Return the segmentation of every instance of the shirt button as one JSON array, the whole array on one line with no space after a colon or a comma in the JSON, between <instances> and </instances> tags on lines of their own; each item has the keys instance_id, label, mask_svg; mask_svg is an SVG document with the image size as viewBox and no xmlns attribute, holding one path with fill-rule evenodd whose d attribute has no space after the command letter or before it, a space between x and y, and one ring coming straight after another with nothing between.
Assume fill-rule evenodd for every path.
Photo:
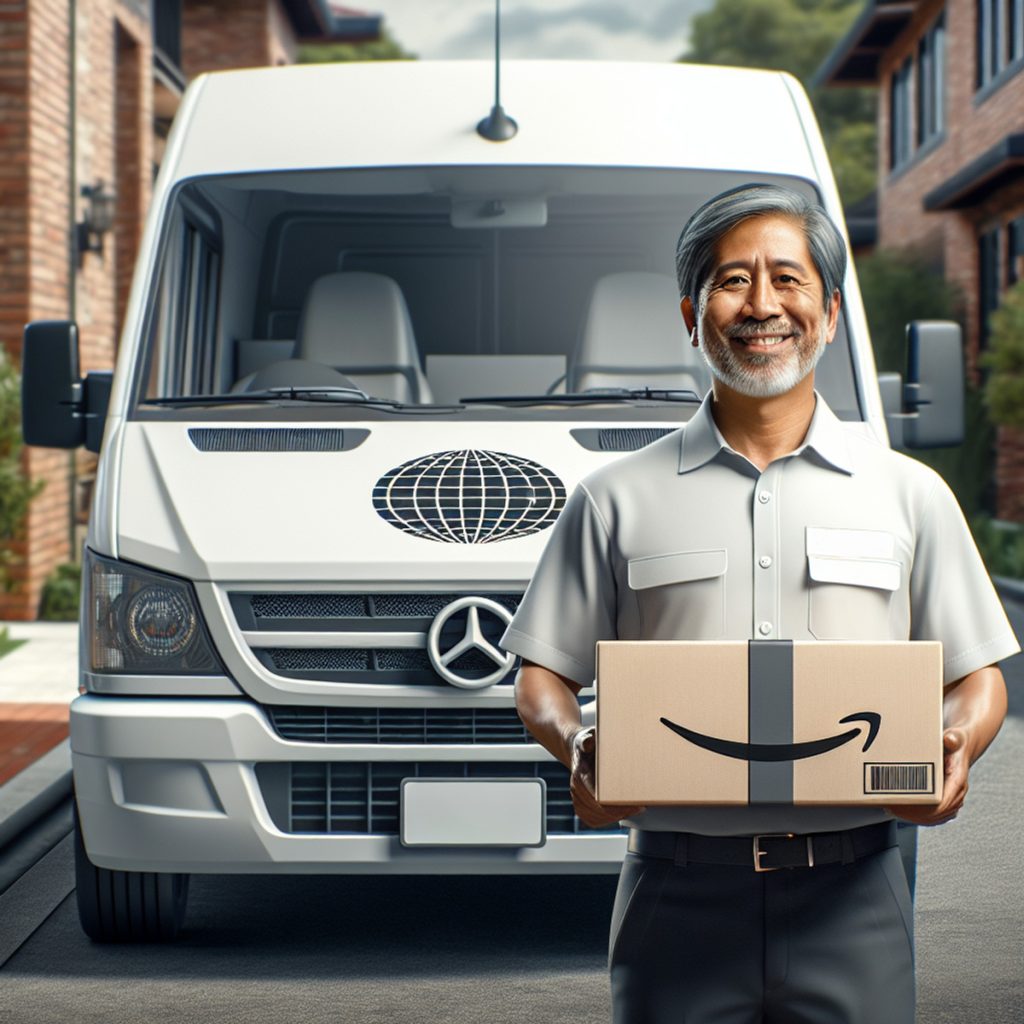
<instances>
[{"instance_id":1,"label":"shirt button","mask_svg":"<svg viewBox=\"0 0 1024 1024\"><path fill-rule=\"evenodd\" d=\"M762 504L767 504L771 499L771 491L763 490L758 493L757 500Z\"/></svg>"},{"instance_id":2,"label":"shirt button","mask_svg":"<svg viewBox=\"0 0 1024 1024\"><path fill-rule=\"evenodd\" d=\"M773 629L772 622L765 621L760 623L758 628L761 635L767 635L771 633Z\"/></svg>"},{"instance_id":3,"label":"shirt button","mask_svg":"<svg viewBox=\"0 0 1024 1024\"><path fill-rule=\"evenodd\" d=\"M772 558L766 555L760 557L759 562L760 567L765 568L769 568L772 564Z\"/></svg>"}]
</instances>

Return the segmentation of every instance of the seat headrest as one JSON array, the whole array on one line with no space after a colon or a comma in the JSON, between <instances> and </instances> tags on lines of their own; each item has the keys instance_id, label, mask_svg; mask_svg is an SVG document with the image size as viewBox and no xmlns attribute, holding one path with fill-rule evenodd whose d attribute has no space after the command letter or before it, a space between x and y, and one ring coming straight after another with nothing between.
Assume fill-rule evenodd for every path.
<instances>
[{"instance_id":1,"label":"seat headrest","mask_svg":"<svg viewBox=\"0 0 1024 1024\"><path fill-rule=\"evenodd\" d=\"M418 367L418 357L407 307L401 289L393 279L380 274L353 271L334 273L317 278L308 292L300 319L296 357L352 371L362 366L375 367L393 365Z\"/></svg>"},{"instance_id":2,"label":"seat headrest","mask_svg":"<svg viewBox=\"0 0 1024 1024\"><path fill-rule=\"evenodd\" d=\"M648 272L622 272L601 277L594 286L583 330L570 367L567 385L571 391L593 387L653 385L688 388L700 385L705 373L701 358L691 346L680 311L677 282L670 275Z\"/></svg>"},{"instance_id":3,"label":"seat headrest","mask_svg":"<svg viewBox=\"0 0 1024 1024\"><path fill-rule=\"evenodd\" d=\"M584 362L614 364L626 362L637 368L683 362L688 340L686 329L679 308L678 286L670 275L644 272L625 272L605 276L597 281L592 294L580 349Z\"/></svg>"}]
</instances>

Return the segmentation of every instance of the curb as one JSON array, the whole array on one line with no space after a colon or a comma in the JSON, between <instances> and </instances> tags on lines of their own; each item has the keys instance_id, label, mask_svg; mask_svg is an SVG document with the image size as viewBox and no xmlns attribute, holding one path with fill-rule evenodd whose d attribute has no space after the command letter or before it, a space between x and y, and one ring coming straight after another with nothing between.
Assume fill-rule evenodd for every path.
<instances>
[{"instance_id":1,"label":"curb","mask_svg":"<svg viewBox=\"0 0 1024 1024\"><path fill-rule=\"evenodd\" d=\"M71 795L72 789L72 772L68 770L0 823L0 850L15 839Z\"/></svg>"},{"instance_id":2,"label":"curb","mask_svg":"<svg viewBox=\"0 0 1024 1024\"><path fill-rule=\"evenodd\" d=\"M69 766L70 758L69 742L65 740L52 750L0 787L0 851L72 794L72 773Z\"/></svg>"}]
</instances>

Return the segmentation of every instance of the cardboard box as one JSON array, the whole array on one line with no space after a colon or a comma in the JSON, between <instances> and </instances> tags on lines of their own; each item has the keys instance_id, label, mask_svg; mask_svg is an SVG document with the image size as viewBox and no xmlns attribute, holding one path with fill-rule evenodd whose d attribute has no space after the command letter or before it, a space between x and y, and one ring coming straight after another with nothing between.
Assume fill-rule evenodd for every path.
<instances>
[{"instance_id":1,"label":"cardboard box","mask_svg":"<svg viewBox=\"0 0 1024 1024\"><path fill-rule=\"evenodd\" d=\"M640 805L677 804L935 804L940 801L943 777L942 658L940 642L854 642L796 641L684 642L602 641L597 644L597 797L602 802Z\"/></svg>"}]
</instances>

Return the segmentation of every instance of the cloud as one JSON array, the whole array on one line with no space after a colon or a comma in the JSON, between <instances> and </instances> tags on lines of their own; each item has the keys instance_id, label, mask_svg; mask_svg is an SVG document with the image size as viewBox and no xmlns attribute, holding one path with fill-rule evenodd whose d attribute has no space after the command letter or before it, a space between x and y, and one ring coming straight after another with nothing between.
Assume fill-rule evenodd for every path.
<instances>
[{"instance_id":1,"label":"cloud","mask_svg":"<svg viewBox=\"0 0 1024 1024\"><path fill-rule=\"evenodd\" d=\"M609 0L550 0L541 7L535 0L526 0L517 4L506 3L502 13L502 54L514 58L546 57L645 59L672 59L687 45L690 18L711 6L712 0L667 0L629 5ZM430 56L451 58L482 57L489 55L493 44L494 28L493 10L489 2L483 10L475 3L469 19L460 30L453 19L449 24L453 31Z\"/></svg>"}]
</instances>

